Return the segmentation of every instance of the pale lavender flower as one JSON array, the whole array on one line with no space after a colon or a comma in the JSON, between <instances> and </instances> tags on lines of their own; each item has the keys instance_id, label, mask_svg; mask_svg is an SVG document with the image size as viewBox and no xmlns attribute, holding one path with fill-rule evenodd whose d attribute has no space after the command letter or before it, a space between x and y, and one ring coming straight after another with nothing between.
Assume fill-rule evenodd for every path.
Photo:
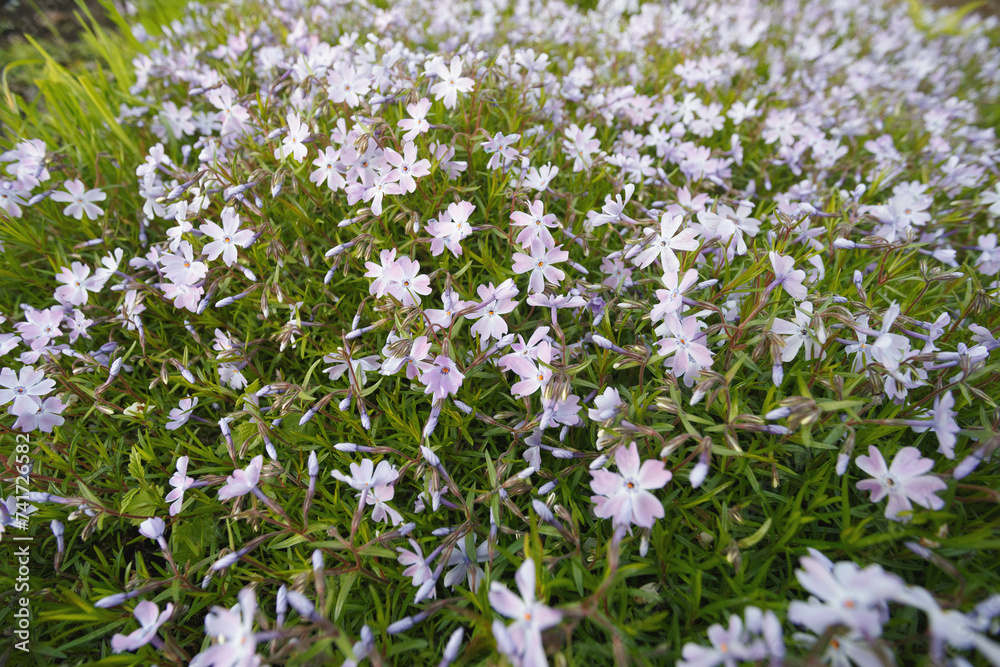
<instances>
[{"instance_id":1,"label":"pale lavender flower","mask_svg":"<svg viewBox=\"0 0 1000 667\"><path fill-rule=\"evenodd\" d=\"M176 466L176 471L169 481L169 483L174 489L169 492L165 498L165 502L171 502L169 510L170 515L174 516L181 511L185 491L193 486L195 482L194 478L187 476L187 471L189 460L189 456L183 456L178 459Z\"/></svg>"},{"instance_id":2,"label":"pale lavender flower","mask_svg":"<svg viewBox=\"0 0 1000 667\"><path fill-rule=\"evenodd\" d=\"M219 491L218 498L221 501L251 493L256 489L259 482L260 474L263 463L263 455L258 455L252 459L251 463L244 469L236 469L233 474L227 477L225 486Z\"/></svg>"},{"instance_id":3,"label":"pale lavender flower","mask_svg":"<svg viewBox=\"0 0 1000 667\"><path fill-rule=\"evenodd\" d=\"M302 162L305 158L308 152L306 145L302 142L309 136L310 131L308 125L302 122L298 114L291 112L287 114L286 120L288 127L288 133L282 141L282 145L274 150L274 155L275 159L280 160L290 155L297 162Z\"/></svg>"},{"instance_id":4,"label":"pale lavender flower","mask_svg":"<svg viewBox=\"0 0 1000 667\"><path fill-rule=\"evenodd\" d=\"M252 629L257 606L255 594L252 588L248 587L241 590L238 596L239 604L229 609L213 606L205 619L205 633L219 641L194 657L190 663L190 667L256 667L262 661L256 654L256 647L259 640Z\"/></svg>"},{"instance_id":5,"label":"pale lavender flower","mask_svg":"<svg viewBox=\"0 0 1000 667\"><path fill-rule=\"evenodd\" d=\"M937 450L950 460L955 458L954 448L957 441L957 435L961 430L955 419L957 413L951 409L956 405L954 398L950 390L935 397L933 409L928 412L931 416L931 420L914 420L909 422L913 431L920 433L930 429L936 434L939 446Z\"/></svg>"},{"instance_id":6,"label":"pale lavender flower","mask_svg":"<svg viewBox=\"0 0 1000 667\"><path fill-rule=\"evenodd\" d=\"M445 574L444 585L453 589L463 578L467 580L469 590L475 593L485 574L477 563L489 560L489 541L484 541L475 548L474 559L468 553L465 539L458 541L457 548L452 550L447 562L448 567L454 566ZM471 542L475 545L474 537Z\"/></svg>"},{"instance_id":7,"label":"pale lavender flower","mask_svg":"<svg viewBox=\"0 0 1000 667\"><path fill-rule=\"evenodd\" d=\"M225 207L222 212L222 227L212 222L208 222L200 226L201 232L213 240L203 248L202 253L208 257L209 261L214 261L221 253L224 263L228 266L232 266L238 259L238 248L245 248L252 242L254 235L253 230L239 229L241 220L233 207Z\"/></svg>"},{"instance_id":8,"label":"pale lavender flower","mask_svg":"<svg viewBox=\"0 0 1000 667\"><path fill-rule=\"evenodd\" d=\"M594 403L594 407L588 411L588 417L594 421L605 421L614 418L618 413L622 405L622 402L618 390L612 387L607 387L604 392L596 397Z\"/></svg>"},{"instance_id":9,"label":"pale lavender flower","mask_svg":"<svg viewBox=\"0 0 1000 667\"><path fill-rule=\"evenodd\" d=\"M946 489L948 485L940 478L927 474L933 467L934 463L932 459L922 457L918 449L914 447L903 447L894 458L892 464L888 467L879 449L872 444L869 448L869 456L858 456L855 462L860 468L875 479L857 482L858 489L872 491L871 501L876 503L888 495L889 499L885 513L887 518L898 521L907 522L912 519L913 503L926 508L937 510L944 508L945 502L935 494Z\"/></svg>"},{"instance_id":10,"label":"pale lavender flower","mask_svg":"<svg viewBox=\"0 0 1000 667\"><path fill-rule=\"evenodd\" d=\"M47 378L42 370L36 370L31 366L23 366L16 375L10 368L0 369L0 405L5 405L13 400L13 404L9 411L12 415L19 416L24 413L37 411L37 404L34 397L40 397L51 392L55 387L55 381Z\"/></svg>"},{"instance_id":11,"label":"pale lavender flower","mask_svg":"<svg viewBox=\"0 0 1000 667\"><path fill-rule=\"evenodd\" d=\"M190 398L180 399L178 408L172 408L168 415L170 420L166 423L165 428L168 430L176 430L188 422L193 413L193 409L198 405L198 397Z\"/></svg>"},{"instance_id":12,"label":"pale lavender flower","mask_svg":"<svg viewBox=\"0 0 1000 667\"><path fill-rule=\"evenodd\" d=\"M736 614L731 615L728 629L719 624L710 625L707 635L712 646L706 647L693 643L686 643L682 650L683 659L677 663L679 667L714 667L718 665L734 667L743 662L755 662L765 659L768 650L760 639L755 639L744 629L742 619Z\"/></svg>"},{"instance_id":13,"label":"pale lavender flower","mask_svg":"<svg viewBox=\"0 0 1000 667\"><path fill-rule=\"evenodd\" d=\"M431 86L430 92L435 95L435 100L442 100L445 108L452 109L456 106L458 93L472 92L474 85L473 79L461 76L463 67L461 58L457 55L451 61L450 68L446 66L441 58L435 58L426 64L425 68L427 73L436 75L440 81Z\"/></svg>"},{"instance_id":14,"label":"pale lavender flower","mask_svg":"<svg viewBox=\"0 0 1000 667\"><path fill-rule=\"evenodd\" d=\"M51 200L69 204L63 209L63 214L81 220L84 214L91 220L96 220L104 211L93 202L105 201L107 194L98 189L87 190L83 182L77 178L73 180L64 182L65 191L56 191L51 194Z\"/></svg>"},{"instance_id":15,"label":"pale lavender flower","mask_svg":"<svg viewBox=\"0 0 1000 667\"><path fill-rule=\"evenodd\" d=\"M545 214L543 202L537 200L528 205L528 213L517 211L513 212L510 217L514 226L523 227L514 241L523 247L529 247L533 241L537 239L542 241L545 247L553 247L556 243L548 230L558 228L559 224L554 214Z\"/></svg>"},{"instance_id":16,"label":"pale lavender flower","mask_svg":"<svg viewBox=\"0 0 1000 667\"><path fill-rule=\"evenodd\" d=\"M628 526L632 524L649 529L657 518L664 518L664 510L661 502L650 491L664 487L672 477L662 461L651 459L641 463L636 443L632 442L628 447L619 448L614 455L619 474L604 470L592 471L591 487L596 494L590 498L595 504L595 514L602 518L612 518L615 526Z\"/></svg>"},{"instance_id":17,"label":"pale lavender flower","mask_svg":"<svg viewBox=\"0 0 1000 667\"><path fill-rule=\"evenodd\" d=\"M158 630L170 617L173 611L173 604L167 603L163 612L159 612L158 606L154 603L149 601L142 601L137 604L133 614L140 624L140 628L127 635L115 634L110 641L113 653L121 653L125 651L135 651L146 644L153 643L155 647L162 645L157 636Z\"/></svg>"},{"instance_id":18,"label":"pale lavender flower","mask_svg":"<svg viewBox=\"0 0 1000 667\"><path fill-rule=\"evenodd\" d=\"M493 609L502 615L515 621L509 626L498 625L503 629L502 637L511 641L506 647L509 657L517 658L517 663L525 666L539 667L548 665L542 641L541 632L562 622L562 613L537 601L535 595L536 577L534 560L527 558L514 574L520 597L515 595L503 585L495 581L491 583L488 597ZM498 623L494 623L495 635Z\"/></svg>"},{"instance_id":19,"label":"pale lavender flower","mask_svg":"<svg viewBox=\"0 0 1000 667\"><path fill-rule=\"evenodd\" d=\"M419 379L425 386L424 394L432 394L435 400L440 400L456 393L461 386L465 376L458 368L453 360L443 355L437 355L430 367L422 372Z\"/></svg>"},{"instance_id":20,"label":"pale lavender flower","mask_svg":"<svg viewBox=\"0 0 1000 667\"><path fill-rule=\"evenodd\" d=\"M800 302L808 296L808 290L802 283L806 278L806 271L794 269L795 261L793 257L781 255L771 250L769 256L775 278L767 287L768 292L780 285L788 294Z\"/></svg>"},{"instance_id":21,"label":"pale lavender flower","mask_svg":"<svg viewBox=\"0 0 1000 667\"><path fill-rule=\"evenodd\" d=\"M906 587L898 577L888 574L879 565L871 565L863 569L849 561L841 561L835 564L816 550L809 548L810 555L800 558L802 569L796 570L796 576L800 584L813 596L806 602L796 600L791 602L788 609L788 618L794 623L806 627L817 634L822 634L831 626L842 625L857 631L869 638L880 636L883 623L888 619L887 601Z\"/></svg>"},{"instance_id":22,"label":"pale lavender flower","mask_svg":"<svg viewBox=\"0 0 1000 667\"><path fill-rule=\"evenodd\" d=\"M685 219L681 215L671 216L665 213L661 218L658 232L654 229L646 229L646 239L632 251L626 255L626 259L631 259L636 266L641 269L646 268L659 258L663 272L677 272L680 268L680 262L674 251L678 250L691 251L698 249L697 230L690 227L678 232ZM637 251L644 246L643 250Z\"/></svg>"},{"instance_id":23,"label":"pale lavender flower","mask_svg":"<svg viewBox=\"0 0 1000 667\"><path fill-rule=\"evenodd\" d=\"M530 244L530 254L520 253L513 253L513 264L512 268L515 274L522 274L530 271L529 284L529 291L533 293L544 292L546 283L557 285L565 278L565 273L553 265L567 261L570 255L559 246L549 249L541 239L536 238Z\"/></svg>"}]
</instances>

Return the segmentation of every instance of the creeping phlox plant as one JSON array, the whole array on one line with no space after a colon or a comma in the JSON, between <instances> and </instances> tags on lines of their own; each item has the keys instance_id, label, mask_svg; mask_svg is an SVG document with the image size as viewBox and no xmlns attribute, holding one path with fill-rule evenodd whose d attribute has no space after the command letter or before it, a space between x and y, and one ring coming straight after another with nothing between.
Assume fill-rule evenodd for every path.
<instances>
[{"instance_id":1,"label":"creeping phlox plant","mask_svg":"<svg viewBox=\"0 0 1000 667\"><path fill-rule=\"evenodd\" d=\"M1000 665L1000 408L1000 250L994 225L1000 214L1000 46L997 20L951 16L898 3L819 0L605 3L590 11L556 0L229 1L187 5L183 19L157 27L141 12L117 17L121 36L90 32L108 67L74 74L47 60L33 104L7 94L0 182L3 442L28 434L30 471L4 448L3 534L31 533L32 656L40 664L78 664L116 655L114 664L256 665L261 664L659 664ZM12 495L16 475L29 475L29 492ZM14 569L4 561L4 591L13 590ZM0 605L6 629L15 607Z\"/></svg>"}]
</instances>

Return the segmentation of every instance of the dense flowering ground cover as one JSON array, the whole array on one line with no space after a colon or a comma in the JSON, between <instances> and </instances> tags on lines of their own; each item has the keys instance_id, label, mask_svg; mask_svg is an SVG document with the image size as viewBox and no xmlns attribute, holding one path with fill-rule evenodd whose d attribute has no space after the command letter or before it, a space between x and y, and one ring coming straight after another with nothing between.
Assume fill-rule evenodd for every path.
<instances>
[{"instance_id":1,"label":"dense flowering ground cover","mask_svg":"<svg viewBox=\"0 0 1000 667\"><path fill-rule=\"evenodd\" d=\"M182 18L159 24L146 11L118 16L121 34L88 33L101 66L69 72L44 56L31 104L6 91L0 181L0 326L4 543L32 534L30 557L3 562L1 622L13 659L35 664L496 664L783 665L1000 664L1000 428L998 351L1000 43L997 22L879 1L601 3L589 10L555 0L356 1L230 0L186 7ZM30 630L17 635L21 607L30 609Z\"/></svg>"}]
</instances>

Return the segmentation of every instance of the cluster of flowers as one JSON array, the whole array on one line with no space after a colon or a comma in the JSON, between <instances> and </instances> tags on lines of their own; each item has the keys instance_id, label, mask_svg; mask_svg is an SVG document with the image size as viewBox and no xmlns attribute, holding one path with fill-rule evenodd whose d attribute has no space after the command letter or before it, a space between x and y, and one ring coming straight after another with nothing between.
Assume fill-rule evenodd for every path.
<instances>
[{"instance_id":1,"label":"cluster of flowers","mask_svg":"<svg viewBox=\"0 0 1000 667\"><path fill-rule=\"evenodd\" d=\"M437 600L438 586L475 593L487 578L490 617L490 645L518 667L544 665L579 621L593 621L623 558L646 559L672 503L731 475L723 461L761 443L805 443L822 431L835 475L866 474L856 484L897 528L938 519L962 478L995 470L1000 426L973 403L993 400L1000 262L996 233L977 234L1000 217L999 144L977 110L1000 99L1000 52L989 42L997 23L966 19L963 35L929 34L893 3L818 2L654 3L603 2L589 13L560 2L396 2L389 4L286 1L260 2L271 11L233 33L226 22L241 4L196 5L155 40L136 27L148 50L134 59L135 81L116 121L148 139L142 163L121 169L122 194L52 164L53 147L29 136L0 155L0 210L6 219L139 217L125 237L106 232L78 247L115 246L101 256L59 267L47 291L0 335L0 401L15 419L3 428L49 434L92 426L90 408L224 446L224 458L162 451L171 489L137 531L156 542L170 571L95 602L111 608L192 575L172 554L167 532L182 530L192 514L250 522L238 505L260 502L274 530L218 554L200 584L205 589L269 539L283 550L316 541L309 521L319 482L358 494L325 544L312 549L306 574L277 589L273 624L257 608L258 586L241 587L236 607L213 606L191 665L260 665L259 646L308 646L306 639L344 637L324 613L328 556L358 573L373 558L392 585L412 586L414 612L373 631L370 616L343 654L352 666L381 650L377 636L402 634L472 598ZM747 609L674 656L690 667L783 659L792 650L820 652L826 664L889 664L894 646L882 636L892 603L924 611L933 661L972 650L1000 665L997 596L959 600L972 611L942 607L934 593L873 565L863 567L810 550L795 577L812 598ZM570 558L585 568L585 550L609 566L608 580L589 598L557 607L544 604L545 571ZM133 610L141 629L110 638L113 652L155 649L174 662L186 654L159 634L184 603L142 601ZM89 498L35 491L28 498L94 521L106 510ZM461 432L477 443L505 442L471 478L453 451ZM898 267L915 257L923 290L915 300L892 284ZM286 481L305 490L300 518L266 486ZM467 627L454 627L442 649L444 667L459 658ZM545 547L510 558L539 522L545 526ZM106 378L89 396L69 380L78 372ZM910 540L909 553L941 564L935 546ZM417 427L392 411L404 402L415 407ZM909 132L922 137L913 153L896 144ZM498 575L517 562L514 594ZM809 631L784 640L782 619ZM566 510L566 498L581 498L588 516ZM902 435L883 448L881 427ZM136 401L124 409L103 393ZM0 532L14 520L4 503ZM310 357L308 372L286 359ZM64 524L54 521L61 556ZM301 620L285 625L289 604Z\"/></svg>"}]
</instances>

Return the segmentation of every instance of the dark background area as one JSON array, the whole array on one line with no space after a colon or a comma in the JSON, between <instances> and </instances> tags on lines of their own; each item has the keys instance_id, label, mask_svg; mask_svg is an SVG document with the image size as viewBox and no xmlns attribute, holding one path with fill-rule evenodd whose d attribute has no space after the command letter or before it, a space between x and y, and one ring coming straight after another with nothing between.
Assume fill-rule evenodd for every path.
<instances>
[{"instance_id":1,"label":"dark background area","mask_svg":"<svg viewBox=\"0 0 1000 667\"><path fill-rule=\"evenodd\" d=\"M0 0L0 47L7 45L12 40L17 39L26 34L35 37L52 38L54 33L66 40L73 40L80 31L80 26L75 15L79 8L75 0ZM85 3L95 18L104 23L106 15L103 6L98 2L89 0Z\"/></svg>"}]
</instances>

